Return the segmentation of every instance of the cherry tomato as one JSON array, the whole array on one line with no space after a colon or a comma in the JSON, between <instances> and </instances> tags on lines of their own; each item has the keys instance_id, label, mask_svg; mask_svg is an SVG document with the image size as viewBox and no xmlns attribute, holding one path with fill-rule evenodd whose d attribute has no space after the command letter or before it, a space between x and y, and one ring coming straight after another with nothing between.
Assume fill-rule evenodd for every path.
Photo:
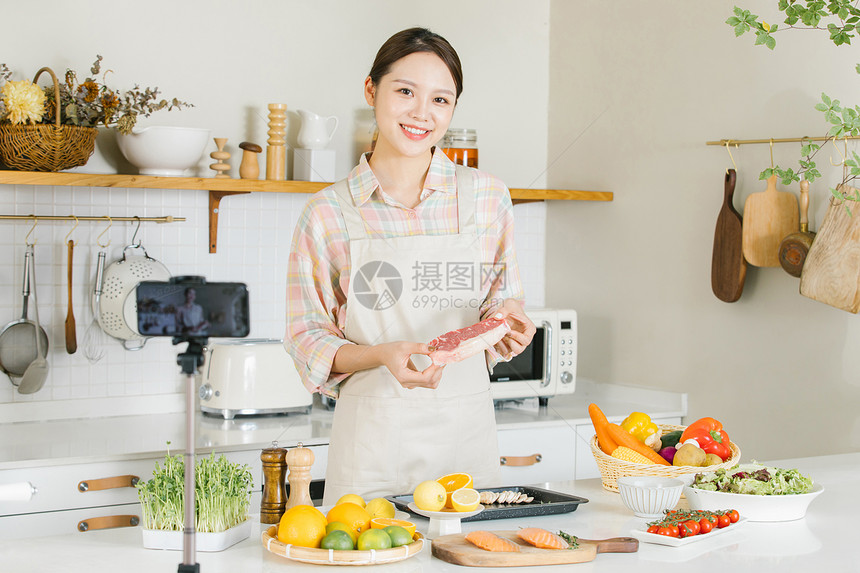
<instances>
[{"instance_id":1,"label":"cherry tomato","mask_svg":"<svg viewBox=\"0 0 860 573\"><path fill-rule=\"evenodd\" d=\"M709 512L706 516L706 519L712 523L712 525L716 527L718 524L718 518L717 514Z\"/></svg>"},{"instance_id":2,"label":"cherry tomato","mask_svg":"<svg viewBox=\"0 0 860 573\"><path fill-rule=\"evenodd\" d=\"M723 528L727 526L731 523L729 516L726 514L722 514L718 516L718 526L719 528Z\"/></svg>"},{"instance_id":3,"label":"cherry tomato","mask_svg":"<svg viewBox=\"0 0 860 573\"><path fill-rule=\"evenodd\" d=\"M700 525L698 521L690 519L692 520L685 521L683 524L685 526L689 529L692 535L698 535L700 531Z\"/></svg>"},{"instance_id":4,"label":"cherry tomato","mask_svg":"<svg viewBox=\"0 0 860 573\"><path fill-rule=\"evenodd\" d=\"M706 518L702 518L699 522L700 528L700 534L706 534L712 531L713 525L710 520Z\"/></svg>"},{"instance_id":5,"label":"cherry tomato","mask_svg":"<svg viewBox=\"0 0 860 573\"><path fill-rule=\"evenodd\" d=\"M679 532L677 526L668 525L670 526L663 526L658 529L658 534L670 537L679 537Z\"/></svg>"},{"instance_id":6,"label":"cherry tomato","mask_svg":"<svg viewBox=\"0 0 860 573\"><path fill-rule=\"evenodd\" d=\"M736 523L739 519L739 514L736 510L732 509L727 512L727 516L728 515L731 522L732 523Z\"/></svg>"},{"instance_id":7,"label":"cherry tomato","mask_svg":"<svg viewBox=\"0 0 860 573\"><path fill-rule=\"evenodd\" d=\"M655 525L651 525L647 530L648 533L657 534L659 530L659 526Z\"/></svg>"},{"instance_id":8,"label":"cherry tomato","mask_svg":"<svg viewBox=\"0 0 860 573\"><path fill-rule=\"evenodd\" d=\"M688 527L686 523L682 523L678 525L679 533L679 537L681 538L690 537L696 534Z\"/></svg>"}]
</instances>

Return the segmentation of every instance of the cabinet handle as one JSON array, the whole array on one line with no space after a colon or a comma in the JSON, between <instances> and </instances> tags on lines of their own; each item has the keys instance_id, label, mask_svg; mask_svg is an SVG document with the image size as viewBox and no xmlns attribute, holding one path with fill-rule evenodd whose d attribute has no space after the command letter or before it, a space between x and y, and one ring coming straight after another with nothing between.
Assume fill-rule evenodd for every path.
<instances>
[{"instance_id":1,"label":"cabinet handle","mask_svg":"<svg viewBox=\"0 0 860 573\"><path fill-rule=\"evenodd\" d=\"M139 517L135 515L114 515L112 516L96 517L83 520L78 523L77 528L81 532L86 532L90 530L95 530L111 528L126 527L136 527L139 523Z\"/></svg>"},{"instance_id":2,"label":"cabinet handle","mask_svg":"<svg viewBox=\"0 0 860 573\"><path fill-rule=\"evenodd\" d=\"M530 466L540 462L542 459L542 455L539 453L528 456L500 456L500 465L507 466Z\"/></svg>"},{"instance_id":3,"label":"cabinet handle","mask_svg":"<svg viewBox=\"0 0 860 573\"><path fill-rule=\"evenodd\" d=\"M135 487L139 481L139 477L134 475L123 475L119 476L80 481L78 485L78 490L82 493L90 491L96 491L108 489L127 487Z\"/></svg>"}]
</instances>

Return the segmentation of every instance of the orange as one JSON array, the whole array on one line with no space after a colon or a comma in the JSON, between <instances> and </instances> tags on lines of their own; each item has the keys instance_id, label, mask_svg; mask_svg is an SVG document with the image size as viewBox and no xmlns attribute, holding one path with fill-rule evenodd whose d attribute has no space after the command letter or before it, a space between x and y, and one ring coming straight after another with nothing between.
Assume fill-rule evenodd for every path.
<instances>
[{"instance_id":1,"label":"orange","mask_svg":"<svg viewBox=\"0 0 860 573\"><path fill-rule=\"evenodd\" d=\"M471 488L473 485L473 481L472 476L466 473L451 473L436 479L436 481L443 485L448 495L447 496L445 507L449 508L453 508L451 500L451 493L458 489L465 488Z\"/></svg>"},{"instance_id":2,"label":"orange","mask_svg":"<svg viewBox=\"0 0 860 573\"><path fill-rule=\"evenodd\" d=\"M460 488L450 494L451 505L454 510L460 512L470 512L476 509L480 503L480 494L476 490L469 488Z\"/></svg>"},{"instance_id":3,"label":"orange","mask_svg":"<svg viewBox=\"0 0 860 573\"><path fill-rule=\"evenodd\" d=\"M352 529L358 534L370 528L371 515L363 508L355 503L345 502L335 506L330 510L326 516L327 522L342 522Z\"/></svg>"},{"instance_id":4,"label":"orange","mask_svg":"<svg viewBox=\"0 0 860 573\"><path fill-rule=\"evenodd\" d=\"M416 529L416 525L413 523L408 521L391 518L386 518L380 517L371 519L371 529L383 529L389 526L395 525L405 528L410 535L414 537Z\"/></svg>"},{"instance_id":5,"label":"orange","mask_svg":"<svg viewBox=\"0 0 860 573\"><path fill-rule=\"evenodd\" d=\"M291 508L284 513L280 521L278 529L278 538L282 543L295 545L304 547L319 548L322 540L326 534L326 517L316 507L305 505L299 505Z\"/></svg>"}]
</instances>

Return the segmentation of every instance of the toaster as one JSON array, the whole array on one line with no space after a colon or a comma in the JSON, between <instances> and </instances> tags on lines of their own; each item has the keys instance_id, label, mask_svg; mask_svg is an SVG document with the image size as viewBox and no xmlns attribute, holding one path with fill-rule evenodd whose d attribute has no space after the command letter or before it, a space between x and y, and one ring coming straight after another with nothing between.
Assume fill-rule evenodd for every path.
<instances>
[{"instance_id":1,"label":"toaster","mask_svg":"<svg viewBox=\"0 0 860 573\"><path fill-rule=\"evenodd\" d=\"M303 384L291 358L285 348L282 340L272 339L237 339L214 342L206 348L199 394L201 411L206 414L231 419L238 415L245 416L309 412L312 405L312 395Z\"/></svg>"}]
</instances>

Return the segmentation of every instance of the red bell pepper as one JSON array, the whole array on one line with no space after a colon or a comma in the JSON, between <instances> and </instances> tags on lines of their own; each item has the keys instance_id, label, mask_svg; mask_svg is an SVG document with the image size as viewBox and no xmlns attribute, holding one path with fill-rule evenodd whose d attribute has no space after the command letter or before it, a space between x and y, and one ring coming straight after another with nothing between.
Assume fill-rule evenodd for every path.
<instances>
[{"instance_id":1,"label":"red bell pepper","mask_svg":"<svg viewBox=\"0 0 860 573\"><path fill-rule=\"evenodd\" d=\"M699 446L707 454L717 454L724 462L732 456L729 436L722 428L722 423L713 418L709 417L705 417L689 425L683 432L679 443L683 444L690 439L695 439Z\"/></svg>"}]
</instances>

